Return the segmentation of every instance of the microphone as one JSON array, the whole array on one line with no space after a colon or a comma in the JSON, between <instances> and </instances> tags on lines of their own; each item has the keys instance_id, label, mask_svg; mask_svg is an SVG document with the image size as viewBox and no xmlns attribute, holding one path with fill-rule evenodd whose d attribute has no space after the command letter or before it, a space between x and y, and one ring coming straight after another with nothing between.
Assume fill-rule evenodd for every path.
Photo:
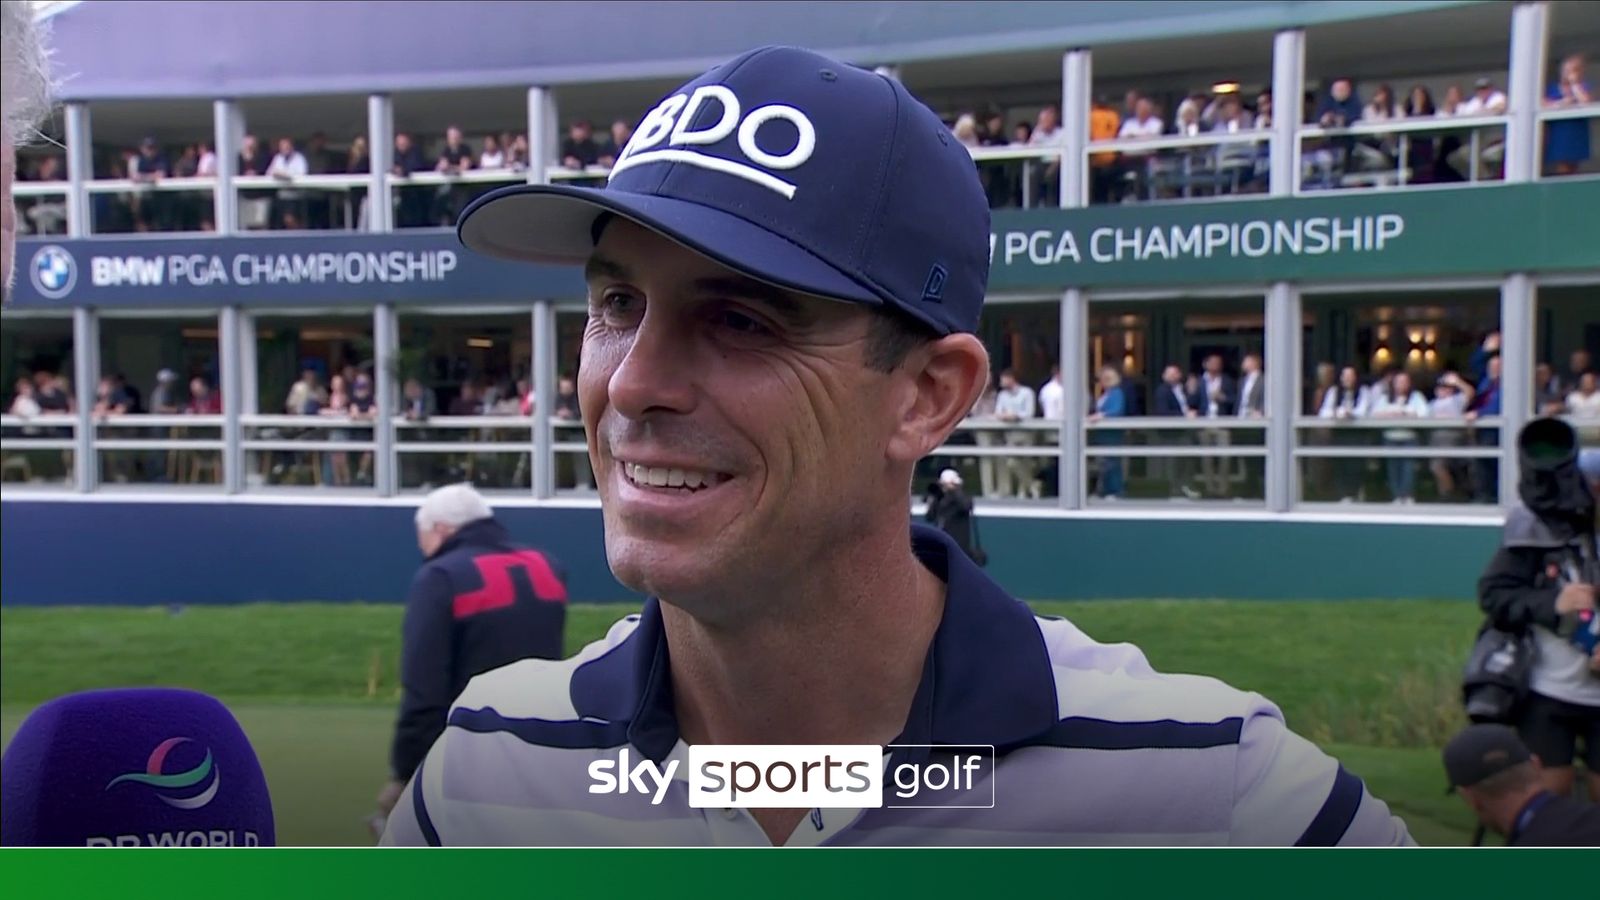
<instances>
[{"instance_id":1,"label":"microphone","mask_svg":"<svg viewBox=\"0 0 1600 900\"><path fill-rule=\"evenodd\" d=\"M274 846L275 828L266 782L254 751L234 716L214 697L188 690L147 688L88 691L51 700L34 710L20 726L0 762L0 846Z\"/></svg>"}]
</instances>

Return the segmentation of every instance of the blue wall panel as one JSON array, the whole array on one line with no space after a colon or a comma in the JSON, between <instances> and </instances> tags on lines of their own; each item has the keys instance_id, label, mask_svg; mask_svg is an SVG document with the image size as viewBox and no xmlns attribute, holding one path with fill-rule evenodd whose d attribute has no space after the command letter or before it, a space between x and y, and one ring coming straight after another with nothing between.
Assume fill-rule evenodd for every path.
<instances>
[{"instance_id":1,"label":"blue wall panel","mask_svg":"<svg viewBox=\"0 0 1600 900\"><path fill-rule=\"evenodd\" d=\"M270 601L400 601L419 562L408 506L376 506L6 500L0 548L0 603L21 605L211 603ZM1485 526L1182 519L1012 518L984 517L983 533L992 575L1016 595L1030 599L1157 598L1321 599L1326 598L1469 598L1498 538L1498 529ZM605 561L600 513L597 509L506 508L497 513L518 540L553 552L567 567L574 601L638 601L611 576Z\"/></svg>"}]
</instances>

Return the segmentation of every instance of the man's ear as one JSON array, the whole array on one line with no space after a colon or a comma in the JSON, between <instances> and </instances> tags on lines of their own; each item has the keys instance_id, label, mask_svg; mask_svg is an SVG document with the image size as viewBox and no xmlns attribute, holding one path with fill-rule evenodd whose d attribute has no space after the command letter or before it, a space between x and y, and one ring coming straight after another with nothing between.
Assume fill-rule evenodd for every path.
<instances>
[{"instance_id":1,"label":"man's ear","mask_svg":"<svg viewBox=\"0 0 1600 900\"><path fill-rule=\"evenodd\" d=\"M914 463L942 444L976 403L988 378L989 366L987 351L975 335L963 333L948 335L928 343L909 354L903 366L904 373L912 379L911 389L899 409L899 422L890 436L887 452L890 459L900 462Z\"/></svg>"}]
</instances>

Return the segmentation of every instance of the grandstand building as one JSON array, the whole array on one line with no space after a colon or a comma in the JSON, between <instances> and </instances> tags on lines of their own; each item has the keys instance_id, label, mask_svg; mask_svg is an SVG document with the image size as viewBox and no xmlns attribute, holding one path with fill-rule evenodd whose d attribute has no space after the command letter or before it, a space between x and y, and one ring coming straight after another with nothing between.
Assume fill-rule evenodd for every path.
<instances>
[{"instance_id":1,"label":"grandstand building","mask_svg":"<svg viewBox=\"0 0 1600 900\"><path fill-rule=\"evenodd\" d=\"M1516 492L1515 429L1539 413L1565 415L1600 444L1600 397L1571 370L1600 364L1600 105L1563 89L1574 53L1600 50L1600 4L1581 2L1243 2L720 4L669 3L87 2L49 6L62 103L50 136L21 159L19 280L2 328L5 603L226 602L273 599L398 600L414 567L409 507L428 486L468 478L490 493L514 530L567 562L576 599L627 599L605 566L599 509L570 387L585 317L581 273L476 258L444 227L473 196L509 182L602 182L624 134L667 91L714 62L761 43L806 45L899 78L968 142L993 206L990 293L981 333L996 366L1047 398L1035 419L1003 422L981 406L926 468L958 467L978 500L992 572L1016 595L1031 597L1468 597ZM1352 367L1359 405L1327 386ZM1600 64L1576 80L1600 100ZM1391 396L1402 372L1421 397Z\"/></svg>"}]
</instances>

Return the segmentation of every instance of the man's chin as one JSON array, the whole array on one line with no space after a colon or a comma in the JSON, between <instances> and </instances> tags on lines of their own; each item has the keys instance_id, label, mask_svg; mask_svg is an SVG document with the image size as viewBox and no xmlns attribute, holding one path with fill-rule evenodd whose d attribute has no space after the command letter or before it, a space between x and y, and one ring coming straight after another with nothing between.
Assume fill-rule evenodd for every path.
<instances>
[{"instance_id":1,"label":"man's chin","mask_svg":"<svg viewBox=\"0 0 1600 900\"><path fill-rule=\"evenodd\" d=\"M615 537L608 535L606 543L608 562L615 578L627 588L644 595L672 599L716 592L718 583L727 577L726 567L716 565L705 541L673 540L656 540L627 536Z\"/></svg>"}]
</instances>

